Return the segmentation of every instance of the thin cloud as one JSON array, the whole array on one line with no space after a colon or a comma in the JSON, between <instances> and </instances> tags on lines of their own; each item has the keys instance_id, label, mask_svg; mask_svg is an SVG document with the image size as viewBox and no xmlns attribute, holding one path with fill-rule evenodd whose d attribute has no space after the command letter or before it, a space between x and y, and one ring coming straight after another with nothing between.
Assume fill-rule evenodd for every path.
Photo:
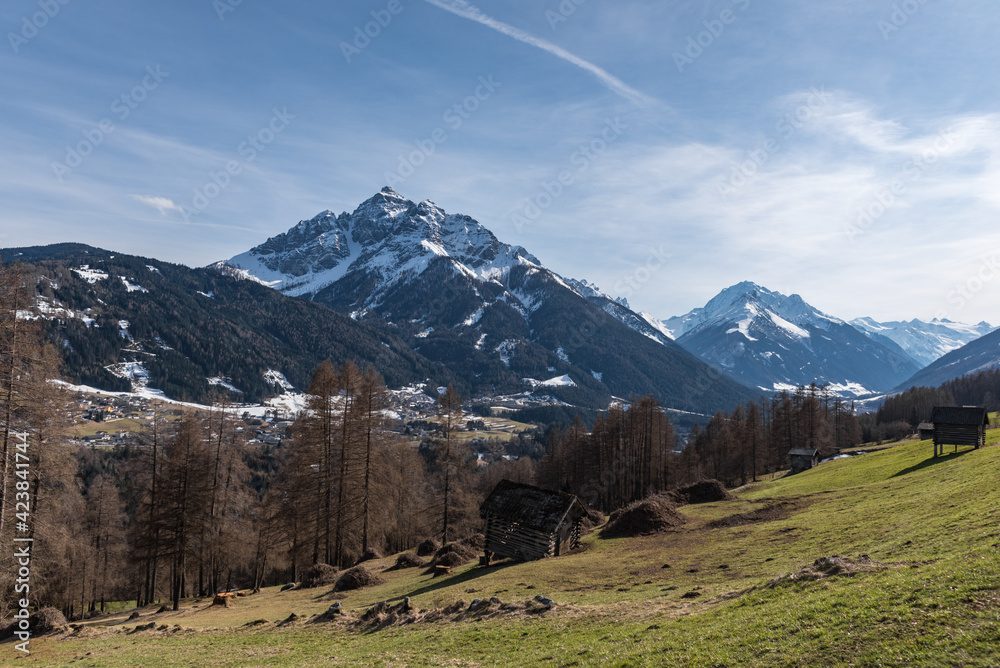
<instances>
[{"instance_id":1,"label":"thin cloud","mask_svg":"<svg viewBox=\"0 0 1000 668\"><path fill-rule=\"evenodd\" d=\"M463 0L424 0L430 4L461 17L477 22L521 42L534 46L550 53L592 74L607 88L643 109L662 105L659 101L631 87L602 68L581 58L546 40L534 36L524 31L502 22L482 13L479 9Z\"/></svg>"},{"instance_id":2,"label":"thin cloud","mask_svg":"<svg viewBox=\"0 0 1000 668\"><path fill-rule=\"evenodd\" d=\"M158 209L161 215L165 215L167 211L174 211L181 212L182 208L170 199L158 196L131 194L130 197L148 206Z\"/></svg>"}]
</instances>

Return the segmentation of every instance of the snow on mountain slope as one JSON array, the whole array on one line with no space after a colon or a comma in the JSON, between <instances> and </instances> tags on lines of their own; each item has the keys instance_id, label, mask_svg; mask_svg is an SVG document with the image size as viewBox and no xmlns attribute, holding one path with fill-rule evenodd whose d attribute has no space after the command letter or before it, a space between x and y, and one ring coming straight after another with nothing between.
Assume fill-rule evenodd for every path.
<instances>
[{"instance_id":1,"label":"snow on mountain slope","mask_svg":"<svg viewBox=\"0 0 1000 668\"><path fill-rule=\"evenodd\" d=\"M808 304L797 294L788 296L769 290L751 282L745 281L725 289L707 303L705 307L696 309L684 315L671 318L661 322L678 338L720 321L750 322L762 315L773 320L776 325L785 329L800 337L807 337L808 333L801 329L801 325L810 325L826 331L845 322L822 313ZM738 327L746 337L746 326Z\"/></svg>"},{"instance_id":2,"label":"snow on mountain slope","mask_svg":"<svg viewBox=\"0 0 1000 668\"><path fill-rule=\"evenodd\" d=\"M468 382L466 391L523 392L525 378L571 378L573 382L546 385L546 391L575 404L605 407L611 396L655 394L673 408L709 410L754 396L748 389L715 375L698 360L629 308L626 300L613 298L586 281L567 280L548 269L524 248L499 241L487 228L467 215L449 214L430 201L412 202L386 187L349 214L322 213L248 251L215 265L216 270L266 283L287 294L306 298L398 334L423 356L445 365ZM690 378L709 378L696 384Z\"/></svg>"},{"instance_id":3,"label":"snow on mountain slope","mask_svg":"<svg viewBox=\"0 0 1000 668\"><path fill-rule=\"evenodd\" d=\"M767 390L779 390L810 383L829 384L832 390L846 396L858 396L893 387L918 368L912 359L869 338L844 321L821 312L807 303L798 295L786 296L750 282L743 282L725 289L703 307L660 323L677 336L677 342L737 380Z\"/></svg>"},{"instance_id":4,"label":"snow on mountain slope","mask_svg":"<svg viewBox=\"0 0 1000 668\"><path fill-rule=\"evenodd\" d=\"M640 316L644 321L662 334L667 338L674 341L677 337L677 334L667 326L666 322L658 319L655 316L645 311L640 312Z\"/></svg>"},{"instance_id":5,"label":"snow on mountain slope","mask_svg":"<svg viewBox=\"0 0 1000 668\"><path fill-rule=\"evenodd\" d=\"M852 325L864 333L874 338L881 336L889 339L898 345L921 366L925 367L947 354L997 329L985 321L974 325L956 322L945 319L935 319L929 322L914 319L909 321L878 322L868 316L850 321Z\"/></svg>"},{"instance_id":6,"label":"snow on mountain slope","mask_svg":"<svg viewBox=\"0 0 1000 668\"><path fill-rule=\"evenodd\" d=\"M589 299L594 298L600 298L609 300L629 309L631 308L626 298L622 297L614 297L602 291L598 286L583 279L577 279L567 278L566 281L569 286L582 296Z\"/></svg>"},{"instance_id":7,"label":"snow on mountain slope","mask_svg":"<svg viewBox=\"0 0 1000 668\"><path fill-rule=\"evenodd\" d=\"M934 387L948 381L962 376L1000 367L1000 330L995 330L948 353L936 360L900 385L897 389L902 390L915 386Z\"/></svg>"},{"instance_id":8,"label":"snow on mountain slope","mask_svg":"<svg viewBox=\"0 0 1000 668\"><path fill-rule=\"evenodd\" d=\"M448 258L456 272L484 281L501 281L515 265L540 266L538 260L522 248L501 243L490 231L468 216L447 214L430 201L415 203L404 198L386 186L379 194L360 205L352 214L325 211L252 249L216 265L244 271L258 280L291 296L313 296L353 272L363 271L375 277L379 288L371 293L363 306L369 307L378 302L380 292L425 270L438 258Z\"/></svg>"}]
</instances>

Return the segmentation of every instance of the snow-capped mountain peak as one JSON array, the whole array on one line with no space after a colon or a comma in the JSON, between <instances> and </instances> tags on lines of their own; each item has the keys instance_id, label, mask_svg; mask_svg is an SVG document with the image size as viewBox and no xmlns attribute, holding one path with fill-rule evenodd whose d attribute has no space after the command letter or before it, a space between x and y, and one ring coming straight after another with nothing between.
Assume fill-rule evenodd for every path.
<instances>
[{"instance_id":1,"label":"snow-capped mountain peak","mask_svg":"<svg viewBox=\"0 0 1000 668\"><path fill-rule=\"evenodd\" d=\"M787 296L748 281L724 289L703 307L659 323L676 336L678 343L743 382L767 390L779 390L813 382L829 384L834 391L855 395L890 388L916 370L916 364L892 343L888 346L870 339L844 321L826 314L807 303L797 294Z\"/></svg>"},{"instance_id":2,"label":"snow-capped mountain peak","mask_svg":"<svg viewBox=\"0 0 1000 668\"><path fill-rule=\"evenodd\" d=\"M910 356L922 366L926 366L949 353L993 331L997 328L984 321L974 325L943 319L935 319L929 322L920 320L879 322L868 316L851 320L850 324L876 340L883 337L892 341L898 345Z\"/></svg>"},{"instance_id":3,"label":"snow-capped mountain peak","mask_svg":"<svg viewBox=\"0 0 1000 668\"><path fill-rule=\"evenodd\" d=\"M353 213L338 216L327 210L246 252L214 265L220 269L239 270L292 296L315 294L352 272L364 270L376 281L377 288L368 301L378 302L378 291L394 284L406 276L421 273L438 257L451 261L456 272L486 280L499 279L515 265L540 266L540 262L523 248L502 243L487 229L469 216L449 214L428 199L417 204L387 187L358 206Z\"/></svg>"},{"instance_id":4,"label":"snow-capped mountain peak","mask_svg":"<svg viewBox=\"0 0 1000 668\"><path fill-rule=\"evenodd\" d=\"M662 324L678 337L721 322L735 323L736 329L752 340L749 330L751 324L759 319L769 320L776 326L799 338L809 337L807 332L801 328L806 324L825 330L834 325L842 325L843 321L825 314L806 303L798 294L787 296L760 286L753 282L745 281L724 289L702 308L695 309L687 314L666 320Z\"/></svg>"},{"instance_id":5,"label":"snow-capped mountain peak","mask_svg":"<svg viewBox=\"0 0 1000 668\"><path fill-rule=\"evenodd\" d=\"M753 394L729 380L711 376L705 366L628 308L626 300L614 299L586 281L567 281L547 268L523 247L503 243L488 229L468 215L450 214L430 200L414 202L386 187L348 214L322 213L217 266L220 271L266 283L289 295L308 298L363 322L368 320L408 341L415 351L450 368L470 386L495 391L525 391L525 378L554 378L561 382L540 382L531 392L601 403L611 397L654 392L667 404L684 410L704 406L710 394L726 401ZM694 374L709 379L693 390L683 379Z\"/></svg>"}]
</instances>

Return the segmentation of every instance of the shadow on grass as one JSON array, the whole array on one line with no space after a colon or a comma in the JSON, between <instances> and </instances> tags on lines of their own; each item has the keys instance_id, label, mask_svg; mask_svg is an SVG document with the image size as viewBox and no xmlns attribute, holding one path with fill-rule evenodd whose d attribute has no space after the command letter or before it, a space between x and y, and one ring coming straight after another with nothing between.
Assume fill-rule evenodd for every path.
<instances>
[{"instance_id":1,"label":"shadow on grass","mask_svg":"<svg viewBox=\"0 0 1000 668\"><path fill-rule=\"evenodd\" d=\"M398 598L401 600L406 596L412 597L431 592L448 587L465 583L476 579L482 576L494 573L502 569L522 563L517 561L509 560L487 567L480 566L474 567L456 575L448 576L442 576L434 579L428 584Z\"/></svg>"},{"instance_id":2,"label":"shadow on grass","mask_svg":"<svg viewBox=\"0 0 1000 668\"><path fill-rule=\"evenodd\" d=\"M892 477L897 477L909 474L940 463L951 461L976 449L972 447L951 453L936 457L932 455L926 459L914 465L895 473Z\"/></svg>"}]
</instances>

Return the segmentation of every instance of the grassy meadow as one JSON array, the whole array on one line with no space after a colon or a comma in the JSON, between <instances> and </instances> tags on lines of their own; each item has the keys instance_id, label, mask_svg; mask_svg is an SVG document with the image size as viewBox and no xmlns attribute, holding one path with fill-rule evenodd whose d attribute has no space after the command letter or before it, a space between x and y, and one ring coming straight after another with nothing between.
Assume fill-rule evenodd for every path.
<instances>
[{"instance_id":1,"label":"grassy meadow","mask_svg":"<svg viewBox=\"0 0 1000 668\"><path fill-rule=\"evenodd\" d=\"M140 619L125 621L132 610L89 622L71 631L31 640L32 655L18 657L12 643L0 644L0 666L332 666L1000 666L1000 430L993 430L987 447L933 459L931 443L910 441L869 454L828 462L806 473L744 486L734 500L679 508L689 521L678 530L650 537L606 540L591 533L578 553L534 563L460 567L450 576L434 578L422 568L383 572L386 584L338 595L325 588L279 592L277 587L237 600L232 608L210 607L211 599L183 601L182 611L156 614L156 606L140 610ZM414 621L381 617L365 623L360 617L378 601L400 602L407 595L418 610ZM468 612L472 599L493 597L519 605ZM328 623L312 620L339 599L349 614ZM530 601L539 594L557 602L550 610ZM396 561L393 556L368 565L381 572ZM154 621L155 629L135 630Z\"/></svg>"}]
</instances>

